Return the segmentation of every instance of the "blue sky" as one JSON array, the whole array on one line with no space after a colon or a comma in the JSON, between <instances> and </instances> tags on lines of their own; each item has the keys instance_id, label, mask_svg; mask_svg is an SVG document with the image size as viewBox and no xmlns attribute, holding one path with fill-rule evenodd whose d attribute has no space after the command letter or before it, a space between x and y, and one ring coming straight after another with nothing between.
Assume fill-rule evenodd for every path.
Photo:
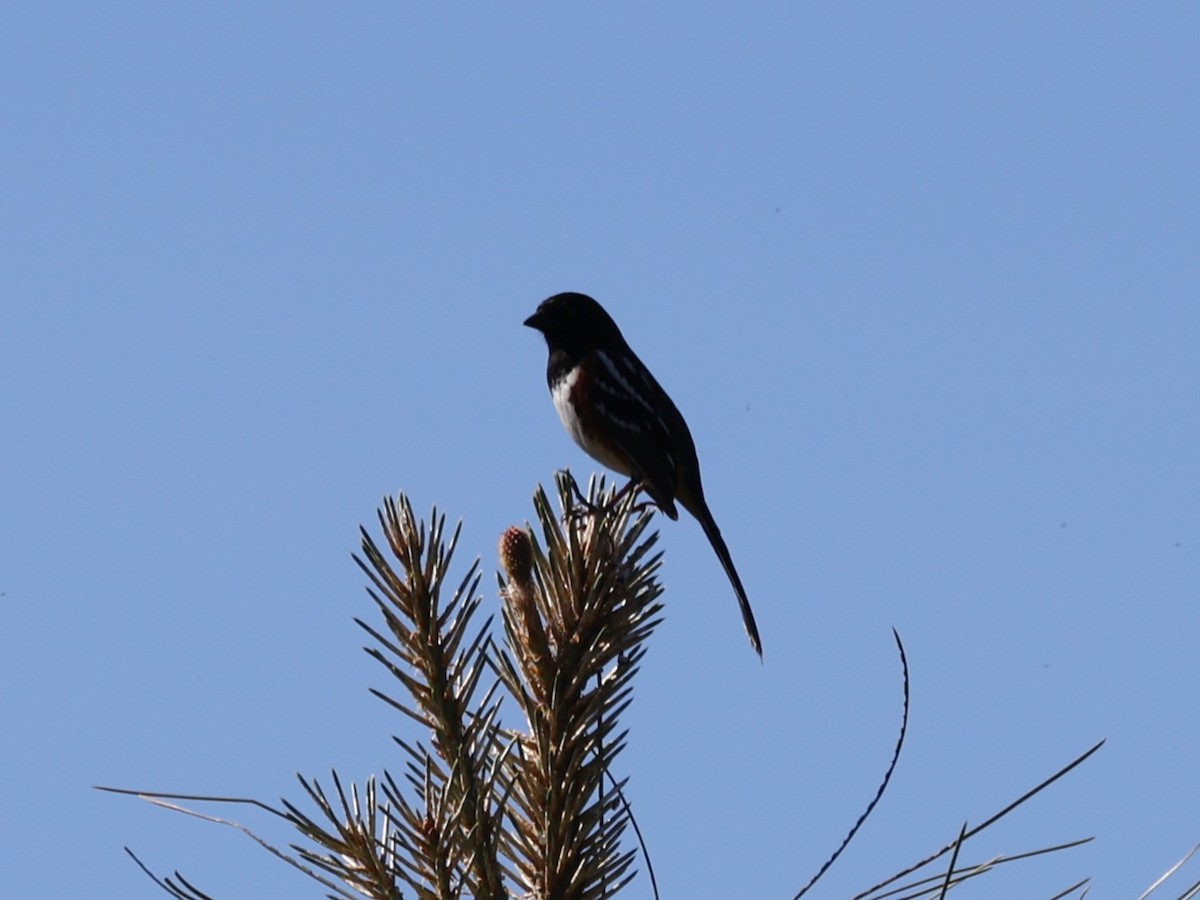
<instances>
[{"instance_id":1,"label":"blue sky","mask_svg":"<svg viewBox=\"0 0 1200 900\"><path fill-rule=\"evenodd\" d=\"M159 871L177 867L216 896L321 895L234 833L91 790L91 784L297 799L293 772L358 779L401 764L388 735L416 736L366 689L389 686L351 619L373 613L349 555L384 495L400 490L465 522L460 565L479 554L489 574L502 528L533 516L529 495L559 467L593 468L560 430L545 388L542 340L519 324L545 295L586 290L605 304L688 417L703 462L707 494L755 605L767 655L760 666L747 645L728 586L696 523L662 521L667 613L643 668L624 765L665 897L789 897L830 853L866 802L889 756L900 704L892 626L907 642L914 698L909 742L889 795L817 894L846 897L942 844L1106 736L1102 753L981 844L971 859L1096 834L1090 847L984 878L970 897L1047 896L1090 874L1095 897L1133 897L1200 839L1196 647L1200 632L1200 251L1200 13L1194 4L523 4L147 4L9 4L0 14L0 384L0 713L3 729L0 895L112 897L160 896L120 852L128 844Z\"/></svg>"}]
</instances>

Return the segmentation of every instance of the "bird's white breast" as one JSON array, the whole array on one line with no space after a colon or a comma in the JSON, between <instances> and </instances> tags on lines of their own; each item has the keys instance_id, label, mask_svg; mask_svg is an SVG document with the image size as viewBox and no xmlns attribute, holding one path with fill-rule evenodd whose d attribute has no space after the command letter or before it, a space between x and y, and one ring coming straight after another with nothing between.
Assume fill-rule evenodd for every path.
<instances>
[{"instance_id":1,"label":"bird's white breast","mask_svg":"<svg viewBox=\"0 0 1200 900\"><path fill-rule=\"evenodd\" d=\"M574 404L571 399L579 372L573 368L555 380L551 388L553 402L565 428L577 445L593 458L609 469L624 475L630 474L625 460L612 452L602 443L590 439Z\"/></svg>"}]
</instances>

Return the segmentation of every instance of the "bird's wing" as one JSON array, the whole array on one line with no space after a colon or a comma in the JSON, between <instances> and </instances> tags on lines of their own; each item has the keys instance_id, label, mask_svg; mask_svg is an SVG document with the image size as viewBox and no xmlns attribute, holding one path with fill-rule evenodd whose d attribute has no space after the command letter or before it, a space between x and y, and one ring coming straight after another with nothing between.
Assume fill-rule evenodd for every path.
<instances>
[{"instance_id":1,"label":"bird's wing","mask_svg":"<svg viewBox=\"0 0 1200 900\"><path fill-rule=\"evenodd\" d=\"M615 358L602 351L595 351L598 361L592 399L597 412L605 417L610 435L651 498L671 518L678 517L674 502L676 479L682 461L676 457L678 445L671 417L682 421L669 398L644 366L631 351ZM664 418L663 412L675 415ZM686 441L690 447L690 433Z\"/></svg>"}]
</instances>

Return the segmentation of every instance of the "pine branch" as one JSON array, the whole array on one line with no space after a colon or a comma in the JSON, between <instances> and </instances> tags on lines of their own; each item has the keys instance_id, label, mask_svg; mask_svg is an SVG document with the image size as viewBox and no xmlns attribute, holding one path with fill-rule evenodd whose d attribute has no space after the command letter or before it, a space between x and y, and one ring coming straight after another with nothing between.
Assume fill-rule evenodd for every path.
<instances>
[{"instance_id":1,"label":"pine branch","mask_svg":"<svg viewBox=\"0 0 1200 900\"><path fill-rule=\"evenodd\" d=\"M379 544L363 529L359 564L371 583L367 589L383 620L378 626L357 622L373 639L367 651L401 687L400 692L372 691L422 728L420 739L394 738L402 754L402 775L367 779L360 788L332 773L332 791L310 778L299 777L311 813L286 800L279 809L254 800L132 792L156 804L237 829L341 898L447 900L519 896L524 900L598 900L615 896L633 879L635 851L626 848L625 833L633 822L617 766L628 735L620 726L649 637L661 620L657 534L649 531L654 509L637 506L635 491L616 493L595 480L577 503L569 473L556 479L558 513L543 489L535 494L536 527L508 528L500 543L503 647L490 638L490 618L479 624L478 560L449 593L449 571L460 530L446 537L445 519L434 510L429 524L417 520L405 496L386 500L378 515L384 538ZM863 898L933 898L1002 864L1078 846L1081 841L959 865L959 854L968 841L1063 777L1099 749L1099 744L997 813L923 860L859 895ZM289 822L304 841L281 850L238 823L197 813L169 800L247 803ZM161 879L133 858L164 891L180 900L202 900L207 896L177 872ZM888 772L858 824L875 808L899 756L903 727ZM1086 879L1058 894L1064 898L1087 888ZM1157 888L1187 862L1187 856L1149 889ZM949 865L931 874L932 863L947 856ZM1182 897L1200 893L1193 883Z\"/></svg>"},{"instance_id":2,"label":"pine branch","mask_svg":"<svg viewBox=\"0 0 1200 900\"><path fill-rule=\"evenodd\" d=\"M412 885L437 885L437 897L458 896L459 884L474 898L507 898L500 856L504 839L494 807L497 784L486 776L489 760L502 751L503 736L494 721L498 708L489 689L481 707L472 703L488 661L485 623L463 649L479 604L477 564L472 565L448 603L441 605L441 591L458 537L457 527L447 546L443 541L445 520L434 512L427 536L425 524L418 523L406 498L395 500L388 499L379 517L390 554L400 563L398 573L364 529L362 545L364 558L355 558L374 586L369 592L383 615L390 637L359 621L379 646L366 648L406 689L412 702L400 702L378 690L376 694L429 728L431 753L414 753L417 778L410 778L425 809L422 819L406 814L395 820L407 838L401 845L410 851L405 864Z\"/></svg>"},{"instance_id":3,"label":"pine branch","mask_svg":"<svg viewBox=\"0 0 1200 900\"><path fill-rule=\"evenodd\" d=\"M625 733L616 731L619 715L630 702L631 684L644 650L643 643L659 622L661 588L654 577L661 559L649 554L657 535L644 536L652 514L645 511L633 519L634 499L630 494L610 508L614 495L593 483L586 503L605 511L590 513L574 503L568 474L556 484L566 523L560 523L542 490L534 497L545 550L521 529L510 529L501 541L501 557L509 579L503 586L506 651L500 654L499 675L524 715L527 731L514 735L518 752L513 756L513 797L508 813L512 834L512 858L522 890L536 897L599 898L613 896L632 876L633 851L621 851L621 839L629 822L628 808L620 800L620 782L604 782L625 742Z\"/></svg>"}]
</instances>

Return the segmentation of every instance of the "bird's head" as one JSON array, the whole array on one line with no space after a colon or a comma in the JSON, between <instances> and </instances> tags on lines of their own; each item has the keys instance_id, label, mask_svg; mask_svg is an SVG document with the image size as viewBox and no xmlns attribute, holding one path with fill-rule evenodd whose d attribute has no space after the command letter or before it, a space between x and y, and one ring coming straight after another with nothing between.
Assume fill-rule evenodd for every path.
<instances>
[{"instance_id":1,"label":"bird's head","mask_svg":"<svg viewBox=\"0 0 1200 900\"><path fill-rule=\"evenodd\" d=\"M555 295L543 301L534 313L524 321L524 325L539 331L544 335L551 350L561 349L571 353L583 353L600 346L619 345L624 343L617 325L599 303L591 297L581 293L566 292Z\"/></svg>"}]
</instances>

